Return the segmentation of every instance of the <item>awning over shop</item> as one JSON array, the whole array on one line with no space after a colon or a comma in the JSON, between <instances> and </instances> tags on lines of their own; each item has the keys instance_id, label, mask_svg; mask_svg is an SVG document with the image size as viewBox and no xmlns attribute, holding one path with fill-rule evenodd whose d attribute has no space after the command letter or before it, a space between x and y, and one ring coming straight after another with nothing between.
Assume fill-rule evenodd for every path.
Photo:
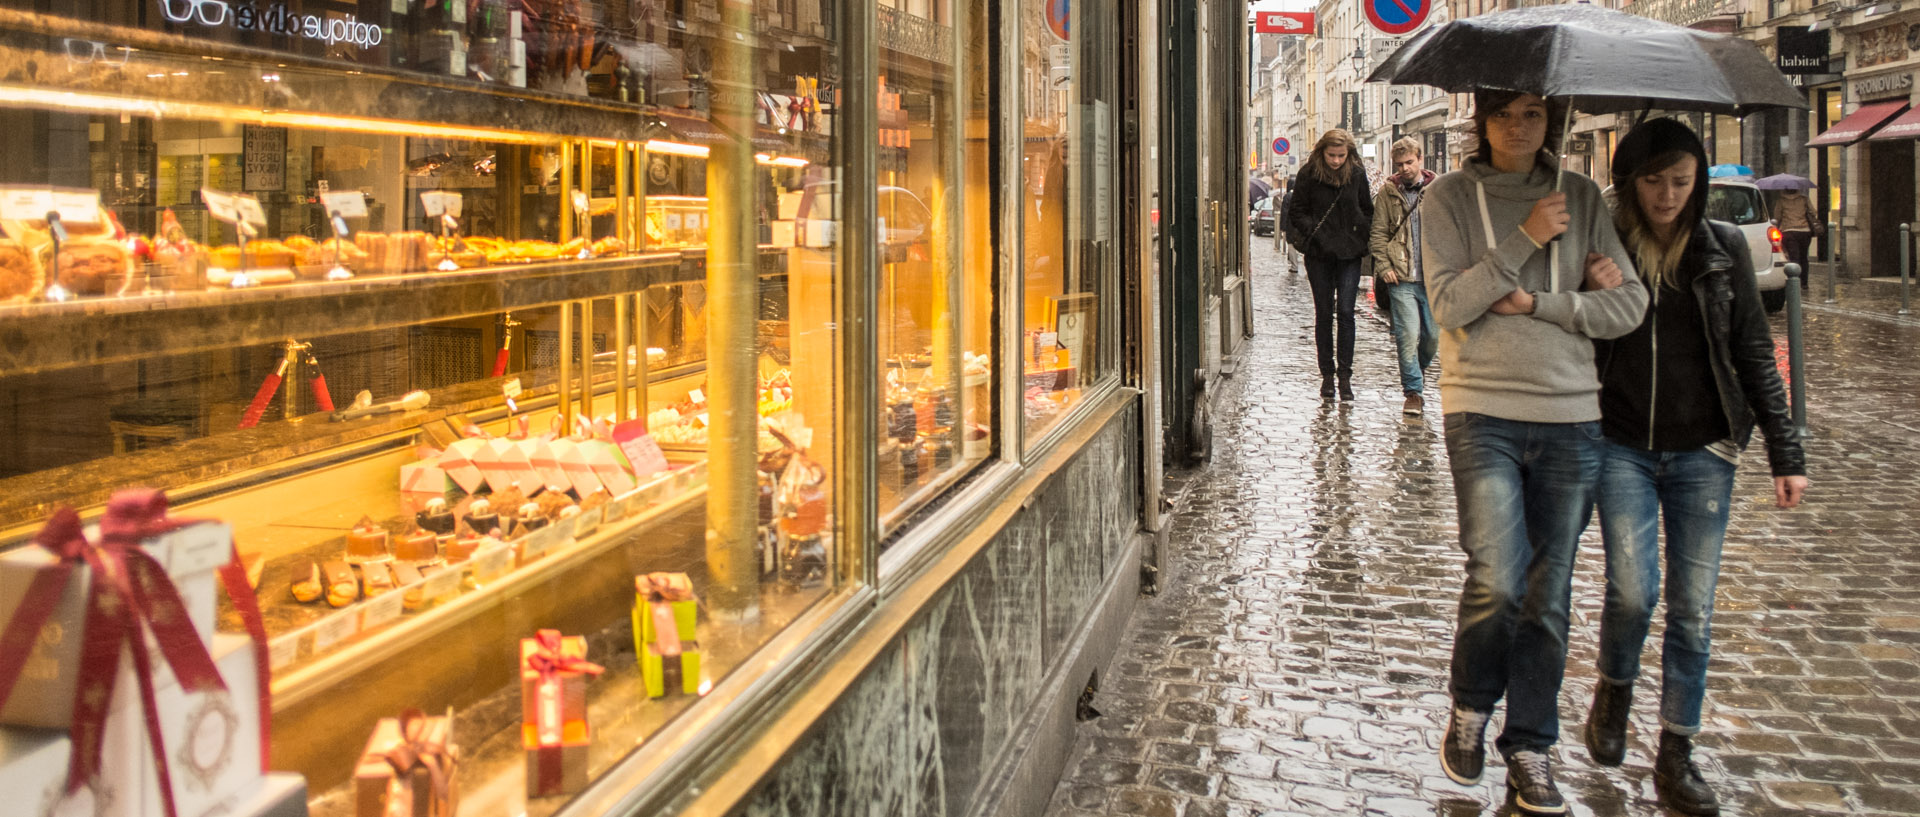
<instances>
[{"instance_id":1,"label":"awning over shop","mask_svg":"<svg viewBox=\"0 0 1920 817\"><path fill-rule=\"evenodd\" d=\"M1905 109L1907 102L1896 100L1865 104L1807 143L1807 147L1818 147L1848 145L1858 142L1891 117Z\"/></svg>"},{"instance_id":2,"label":"awning over shop","mask_svg":"<svg viewBox=\"0 0 1920 817\"><path fill-rule=\"evenodd\" d=\"M1869 140L1892 140L1920 138L1920 109L1912 109L1894 119L1871 135Z\"/></svg>"}]
</instances>

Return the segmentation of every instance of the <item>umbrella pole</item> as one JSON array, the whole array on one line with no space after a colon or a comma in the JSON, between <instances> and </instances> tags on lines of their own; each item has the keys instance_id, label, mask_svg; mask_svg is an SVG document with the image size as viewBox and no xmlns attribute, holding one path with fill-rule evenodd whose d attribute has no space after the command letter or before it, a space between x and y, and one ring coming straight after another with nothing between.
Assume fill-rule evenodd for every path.
<instances>
[{"instance_id":1,"label":"umbrella pole","mask_svg":"<svg viewBox=\"0 0 1920 817\"><path fill-rule=\"evenodd\" d=\"M1555 193L1562 192L1563 169L1567 156L1567 149L1570 139L1570 129L1573 111L1571 99L1569 99L1563 117L1563 125L1560 144L1557 153L1559 166L1554 189Z\"/></svg>"}]
</instances>

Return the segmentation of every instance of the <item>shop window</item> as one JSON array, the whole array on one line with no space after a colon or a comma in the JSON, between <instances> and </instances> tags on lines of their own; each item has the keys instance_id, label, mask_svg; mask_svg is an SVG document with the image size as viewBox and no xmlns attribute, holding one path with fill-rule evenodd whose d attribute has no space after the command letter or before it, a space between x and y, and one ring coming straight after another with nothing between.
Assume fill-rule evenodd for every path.
<instances>
[{"instance_id":1,"label":"shop window","mask_svg":"<svg viewBox=\"0 0 1920 817\"><path fill-rule=\"evenodd\" d=\"M1046 0L1021 0L1023 59L1043 70L1045 90L1026 101L1020 194L1024 247L1022 271L1021 340L1024 373L1022 401L1026 434L1034 438L1052 428L1111 372L1108 338L1117 313L1107 307L1115 261L1113 124L1115 92L1112 25L1117 16L1110 2L1069 3Z\"/></svg>"},{"instance_id":2,"label":"shop window","mask_svg":"<svg viewBox=\"0 0 1920 817\"><path fill-rule=\"evenodd\" d=\"M843 69L827 3L783 0L773 22L684 3L690 19L654 3L561 5L540 16L503 1L361 5L362 18L315 0L258 7L207 0L106 0L80 21L38 14L8 35L20 59L52 68L0 89L0 321L17 340L0 351L0 549L23 545L62 504L96 515L116 489L164 489L178 517L225 520L256 588L273 671L273 767L305 774L317 814L350 814L365 751L386 751L376 725L409 709L452 715L465 813L551 814L689 711L746 689L750 657L837 592L852 560L837 536L843 247L874 239L886 247L901 323L871 364L919 374L910 389L947 392L948 473L979 457L962 446L966 420L984 422L984 398L964 392L964 351L985 352L986 264L964 190L982 187L961 151L983 154L984 130L964 132L952 58L891 72L900 147L884 162L883 230L841 223L837 83ZM551 628L605 670L589 676L521 660ZM241 605L207 602L215 660L246 647ZM204 724L243 736L260 721L238 676L240 707ZM180 813L202 813L236 792L175 788L176 796L213 798ZM152 20L151 30L107 28L113 20ZM246 780L246 756L219 757Z\"/></svg>"},{"instance_id":3,"label":"shop window","mask_svg":"<svg viewBox=\"0 0 1920 817\"><path fill-rule=\"evenodd\" d=\"M877 167L877 223L879 247L878 340L875 362L881 374L877 487L884 532L990 454L992 442L992 346L990 334L993 256L988 179L987 38L984 7L955 0L880 1L877 11L879 41Z\"/></svg>"}]
</instances>

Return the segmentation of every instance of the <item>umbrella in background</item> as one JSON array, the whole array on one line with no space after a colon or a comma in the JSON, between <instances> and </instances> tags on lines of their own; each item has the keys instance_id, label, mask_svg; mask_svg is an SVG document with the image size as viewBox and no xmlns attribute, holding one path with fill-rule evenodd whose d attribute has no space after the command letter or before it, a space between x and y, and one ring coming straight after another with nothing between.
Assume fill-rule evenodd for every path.
<instances>
[{"instance_id":1,"label":"umbrella in background","mask_svg":"<svg viewBox=\"0 0 1920 817\"><path fill-rule=\"evenodd\" d=\"M1734 164L1717 164L1709 168L1709 178L1742 178L1751 179L1754 174L1751 168L1744 165Z\"/></svg>"},{"instance_id":2,"label":"umbrella in background","mask_svg":"<svg viewBox=\"0 0 1920 817\"><path fill-rule=\"evenodd\" d=\"M1762 178L1755 182L1757 188L1763 190L1785 190L1802 189L1809 190L1818 187L1815 183L1804 177L1792 174L1783 173Z\"/></svg>"},{"instance_id":3,"label":"umbrella in background","mask_svg":"<svg viewBox=\"0 0 1920 817\"><path fill-rule=\"evenodd\" d=\"M1248 199L1250 207L1257 207L1259 202L1270 196L1271 190L1267 184L1257 178L1249 178Z\"/></svg>"},{"instance_id":4,"label":"umbrella in background","mask_svg":"<svg viewBox=\"0 0 1920 817\"><path fill-rule=\"evenodd\" d=\"M1499 88L1570 100L1573 106L1592 114L1655 108L1704 111L1737 116L1768 108L1808 108L1806 100L1752 43L1584 4L1523 7L1452 21L1425 31L1392 54L1366 81L1431 85L1449 92L1468 92L1478 88Z\"/></svg>"}]
</instances>

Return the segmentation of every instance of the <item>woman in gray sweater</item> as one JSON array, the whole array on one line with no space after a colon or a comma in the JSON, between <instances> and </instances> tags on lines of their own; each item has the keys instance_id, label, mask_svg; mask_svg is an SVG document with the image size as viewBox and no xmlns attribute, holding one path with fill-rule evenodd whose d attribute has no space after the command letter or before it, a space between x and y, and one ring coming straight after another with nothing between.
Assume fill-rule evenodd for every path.
<instances>
[{"instance_id":1,"label":"woman in gray sweater","mask_svg":"<svg viewBox=\"0 0 1920 817\"><path fill-rule=\"evenodd\" d=\"M1456 782L1470 785L1481 779L1484 729L1497 702L1507 698L1507 718L1496 745L1507 759L1507 784L1517 807L1530 814L1561 814L1567 808L1552 778L1547 752L1559 737L1557 701L1565 664L1571 570L1578 540L1591 514L1602 436L1592 340L1621 336L1638 326L1648 299L1615 232L1597 186L1586 177L1559 171L1555 158L1542 147L1556 139L1563 109L1529 93L1483 90L1475 92L1476 155L1429 187L1423 211L1422 247L1433 315L1440 329L1441 387L1446 442L1455 486L1461 543L1468 557L1451 667L1453 707L1441 753L1443 769Z\"/></svg>"}]
</instances>

